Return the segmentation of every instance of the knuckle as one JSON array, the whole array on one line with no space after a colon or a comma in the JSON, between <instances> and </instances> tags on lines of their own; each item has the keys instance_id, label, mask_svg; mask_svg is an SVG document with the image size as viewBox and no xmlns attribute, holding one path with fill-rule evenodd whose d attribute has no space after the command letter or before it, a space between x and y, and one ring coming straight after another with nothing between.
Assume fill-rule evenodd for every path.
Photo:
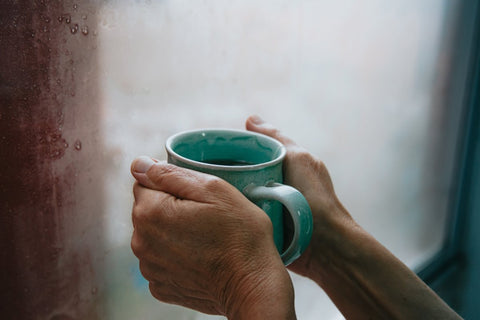
<instances>
[{"instance_id":1,"label":"knuckle","mask_svg":"<svg viewBox=\"0 0 480 320\"><path fill-rule=\"evenodd\" d=\"M292 153L292 157L296 159L297 161L306 162L313 162L314 160L313 156L310 153L303 149L297 149Z\"/></svg>"},{"instance_id":2,"label":"knuckle","mask_svg":"<svg viewBox=\"0 0 480 320\"><path fill-rule=\"evenodd\" d=\"M283 136L281 130L277 128L273 127L271 127L270 132L271 136L277 138L281 137Z\"/></svg>"},{"instance_id":3,"label":"knuckle","mask_svg":"<svg viewBox=\"0 0 480 320\"><path fill-rule=\"evenodd\" d=\"M151 295L155 298L160 301L164 301L165 302L162 298L163 296L164 295L160 294L159 286L157 283L153 282L149 282L149 288Z\"/></svg>"},{"instance_id":4,"label":"knuckle","mask_svg":"<svg viewBox=\"0 0 480 320\"><path fill-rule=\"evenodd\" d=\"M132 210L132 219L134 227L139 226L149 225L151 224L166 223L166 219L172 215L176 208L174 202L175 198L158 194L151 199L146 199L135 201Z\"/></svg>"},{"instance_id":5,"label":"knuckle","mask_svg":"<svg viewBox=\"0 0 480 320\"><path fill-rule=\"evenodd\" d=\"M131 241L130 245L133 253L134 253L136 257L140 259L144 254L145 252L145 246L137 231L134 230L131 240Z\"/></svg>"},{"instance_id":6,"label":"knuckle","mask_svg":"<svg viewBox=\"0 0 480 320\"><path fill-rule=\"evenodd\" d=\"M132 211L132 217L133 225L136 227L141 225L148 221L149 209L147 206L145 206L143 202L139 201L135 201Z\"/></svg>"},{"instance_id":7,"label":"knuckle","mask_svg":"<svg viewBox=\"0 0 480 320\"><path fill-rule=\"evenodd\" d=\"M210 192L217 192L220 190L225 189L228 185L228 183L222 179L218 177L214 176L212 176L208 178L208 179L205 183L205 189Z\"/></svg>"},{"instance_id":8,"label":"knuckle","mask_svg":"<svg viewBox=\"0 0 480 320\"><path fill-rule=\"evenodd\" d=\"M167 163L162 163L164 164L154 166L154 168L153 172L149 175L149 179L156 185L163 185L165 182L167 177L172 175L173 174L177 174L179 170L179 167L177 167L171 164Z\"/></svg>"},{"instance_id":9,"label":"knuckle","mask_svg":"<svg viewBox=\"0 0 480 320\"><path fill-rule=\"evenodd\" d=\"M154 214L153 212L151 221L152 220L158 225L164 225L168 224L171 219L175 216L176 209L175 204L175 198L171 197L162 197L157 200L155 206L150 210L154 210Z\"/></svg>"},{"instance_id":10,"label":"knuckle","mask_svg":"<svg viewBox=\"0 0 480 320\"><path fill-rule=\"evenodd\" d=\"M140 183L139 185L138 181L135 181L132 188L133 194L135 199L136 199L140 188Z\"/></svg>"},{"instance_id":11,"label":"knuckle","mask_svg":"<svg viewBox=\"0 0 480 320\"><path fill-rule=\"evenodd\" d=\"M306 150L302 148L299 148L287 155L288 159L289 162L296 163L306 167L314 168L318 170L318 169L322 169L326 168L324 162L319 159L318 159Z\"/></svg>"},{"instance_id":12,"label":"knuckle","mask_svg":"<svg viewBox=\"0 0 480 320\"><path fill-rule=\"evenodd\" d=\"M139 264L139 268L140 272L145 279L147 280L151 280L151 274L150 269L145 261L141 260L140 260Z\"/></svg>"}]
</instances>

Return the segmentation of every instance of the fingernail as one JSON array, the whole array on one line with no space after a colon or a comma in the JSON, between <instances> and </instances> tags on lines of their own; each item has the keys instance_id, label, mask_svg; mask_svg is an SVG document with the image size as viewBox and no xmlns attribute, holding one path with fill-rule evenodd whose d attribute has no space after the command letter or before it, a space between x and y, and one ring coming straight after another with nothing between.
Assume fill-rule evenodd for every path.
<instances>
[{"instance_id":1,"label":"fingernail","mask_svg":"<svg viewBox=\"0 0 480 320\"><path fill-rule=\"evenodd\" d=\"M147 156L141 156L136 159L135 160L133 164L132 170L137 173L146 173L155 162L154 160Z\"/></svg>"},{"instance_id":2,"label":"fingernail","mask_svg":"<svg viewBox=\"0 0 480 320\"><path fill-rule=\"evenodd\" d=\"M264 123L264 121L261 117L257 115L254 115L250 117L251 121L255 124L260 125Z\"/></svg>"}]
</instances>

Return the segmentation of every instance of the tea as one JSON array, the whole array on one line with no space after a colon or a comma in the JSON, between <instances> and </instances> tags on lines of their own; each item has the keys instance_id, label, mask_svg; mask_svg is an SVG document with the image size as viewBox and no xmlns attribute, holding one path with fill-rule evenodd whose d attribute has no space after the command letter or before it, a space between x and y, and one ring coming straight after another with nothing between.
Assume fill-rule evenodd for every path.
<instances>
[{"instance_id":1,"label":"tea","mask_svg":"<svg viewBox=\"0 0 480 320\"><path fill-rule=\"evenodd\" d=\"M254 165L255 163L243 160L233 159L211 159L207 160L203 160L202 162L210 164L228 166L243 166Z\"/></svg>"}]
</instances>

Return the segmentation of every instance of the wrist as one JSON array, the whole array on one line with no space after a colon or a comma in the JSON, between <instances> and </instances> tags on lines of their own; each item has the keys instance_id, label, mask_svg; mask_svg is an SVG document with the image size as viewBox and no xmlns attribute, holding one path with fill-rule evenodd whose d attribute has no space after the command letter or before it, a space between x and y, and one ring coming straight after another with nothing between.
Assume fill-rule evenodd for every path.
<instances>
[{"instance_id":1,"label":"wrist","mask_svg":"<svg viewBox=\"0 0 480 320\"><path fill-rule=\"evenodd\" d=\"M267 319L292 320L296 319L294 305L294 289L289 275L279 258L273 265L263 265L259 268L255 268L246 273L243 276L239 275L231 278L226 292L226 310L225 314L229 320L246 320Z\"/></svg>"},{"instance_id":2,"label":"wrist","mask_svg":"<svg viewBox=\"0 0 480 320\"><path fill-rule=\"evenodd\" d=\"M306 275L320 285L346 318L355 318L362 314L374 318L413 318L423 313L423 318L456 318L455 313L405 265L354 221L343 208L343 212L337 212L321 222L324 225L318 227L312 239L315 252L310 258Z\"/></svg>"},{"instance_id":3,"label":"wrist","mask_svg":"<svg viewBox=\"0 0 480 320\"><path fill-rule=\"evenodd\" d=\"M345 249L345 236L358 226L341 203L337 202L336 204L329 207L311 205L313 216L313 234L309 245L307 249L299 259L289 266L289 269L314 281L321 286L323 278L328 277L328 270L341 259Z\"/></svg>"}]
</instances>

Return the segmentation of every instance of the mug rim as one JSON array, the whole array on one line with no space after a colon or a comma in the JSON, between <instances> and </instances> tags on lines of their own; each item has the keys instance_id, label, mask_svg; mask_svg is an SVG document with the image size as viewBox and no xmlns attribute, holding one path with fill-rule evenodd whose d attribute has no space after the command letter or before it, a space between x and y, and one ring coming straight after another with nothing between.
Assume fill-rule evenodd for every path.
<instances>
[{"instance_id":1,"label":"mug rim","mask_svg":"<svg viewBox=\"0 0 480 320\"><path fill-rule=\"evenodd\" d=\"M283 161L286 155L286 147L278 140L266 135L252 131L236 129L212 128L205 128L203 129L195 129L182 131L170 136L166 141L165 146L168 155L186 164L199 168L227 171L251 171L258 170L275 165ZM246 134L251 136L255 136L269 141L278 145L280 153L277 157L269 161L256 164L237 166L232 166L207 163L190 159L179 154L172 149L173 142L180 137L185 135L199 133L197 134L216 132L224 132L226 131L236 133Z\"/></svg>"}]
</instances>

